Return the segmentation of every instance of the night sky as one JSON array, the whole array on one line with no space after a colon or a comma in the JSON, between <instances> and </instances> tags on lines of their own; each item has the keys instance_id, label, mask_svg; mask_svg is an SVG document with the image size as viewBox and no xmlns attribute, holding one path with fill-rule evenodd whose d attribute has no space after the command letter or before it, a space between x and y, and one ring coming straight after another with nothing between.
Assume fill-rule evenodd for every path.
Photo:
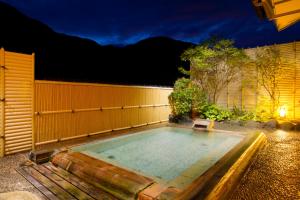
<instances>
[{"instance_id":1,"label":"night sky","mask_svg":"<svg viewBox=\"0 0 300 200\"><path fill-rule=\"evenodd\" d=\"M196 43L203 41L212 35L215 35L226 38L234 39L239 47L249 47L300 40L300 23L297 24L279 33L272 22L258 19L254 10L251 4L251 0L141 0L25 0L0 0L13 6L25 14L46 24L56 31L67 34L87 38L94 40L100 44L106 45L110 44L117 45L122 45L131 44L150 37L161 36L166 36L174 39Z\"/></svg>"}]
</instances>

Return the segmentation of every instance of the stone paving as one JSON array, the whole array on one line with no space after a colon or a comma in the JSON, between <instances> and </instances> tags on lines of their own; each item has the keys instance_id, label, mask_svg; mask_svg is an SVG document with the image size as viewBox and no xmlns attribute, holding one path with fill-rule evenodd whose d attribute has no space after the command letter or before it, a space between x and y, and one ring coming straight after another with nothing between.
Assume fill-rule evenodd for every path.
<instances>
[{"instance_id":1,"label":"stone paving","mask_svg":"<svg viewBox=\"0 0 300 200\"><path fill-rule=\"evenodd\" d=\"M292 200L300 200L300 132L296 133L278 130L274 132L266 134L268 139L268 142L264 148L257 155L257 156L242 179L240 183L233 193L231 199L234 200L238 199L261 200L277 199Z\"/></svg>"}]
</instances>

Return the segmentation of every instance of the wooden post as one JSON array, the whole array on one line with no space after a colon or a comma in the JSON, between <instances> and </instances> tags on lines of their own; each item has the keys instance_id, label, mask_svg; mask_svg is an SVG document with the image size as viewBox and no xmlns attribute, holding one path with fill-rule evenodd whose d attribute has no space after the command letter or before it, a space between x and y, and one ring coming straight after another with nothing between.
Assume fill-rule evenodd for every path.
<instances>
[{"instance_id":1,"label":"wooden post","mask_svg":"<svg viewBox=\"0 0 300 200\"><path fill-rule=\"evenodd\" d=\"M34 82L35 78L35 55L36 54L32 53L32 77L33 75L32 80L32 149L35 150L35 143L36 139L34 138L36 138L35 133L35 80Z\"/></svg>"},{"instance_id":2,"label":"wooden post","mask_svg":"<svg viewBox=\"0 0 300 200\"><path fill-rule=\"evenodd\" d=\"M5 154L5 140L4 142L5 136L5 96L5 52L4 48L1 48L0 51L0 113L0 136L0 157L3 157Z\"/></svg>"},{"instance_id":3,"label":"wooden post","mask_svg":"<svg viewBox=\"0 0 300 200\"><path fill-rule=\"evenodd\" d=\"M294 57L295 61L294 65L295 63L294 70L294 81L293 96L293 117L295 120L296 116L296 107L295 109L296 105L296 86L297 82L296 84L297 72L297 54L296 43L294 40Z\"/></svg>"}]
</instances>

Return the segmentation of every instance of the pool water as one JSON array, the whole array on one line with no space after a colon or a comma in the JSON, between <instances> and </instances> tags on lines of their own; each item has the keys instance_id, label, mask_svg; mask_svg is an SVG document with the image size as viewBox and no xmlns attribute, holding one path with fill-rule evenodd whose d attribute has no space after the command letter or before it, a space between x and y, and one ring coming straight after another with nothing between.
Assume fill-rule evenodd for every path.
<instances>
[{"instance_id":1,"label":"pool water","mask_svg":"<svg viewBox=\"0 0 300 200\"><path fill-rule=\"evenodd\" d=\"M143 131L133 134L95 142L73 148L72 151L78 151L85 154L108 162L152 178L163 183L181 188L190 183L207 170L229 151L241 141L244 137L237 134L230 134L219 132L205 132L195 131L191 129L170 127L164 127Z\"/></svg>"}]
</instances>

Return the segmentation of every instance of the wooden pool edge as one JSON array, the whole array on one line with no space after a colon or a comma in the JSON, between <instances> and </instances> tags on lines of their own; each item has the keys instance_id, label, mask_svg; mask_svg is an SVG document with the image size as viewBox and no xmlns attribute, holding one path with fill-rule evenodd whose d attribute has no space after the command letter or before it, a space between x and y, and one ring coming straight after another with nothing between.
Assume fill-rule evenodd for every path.
<instances>
[{"instance_id":1,"label":"wooden pool edge","mask_svg":"<svg viewBox=\"0 0 300 200\"><path fill-rule=\"evenodd\" d=\"M205 199L207 200L226 199L233 191L236 185L237 185L248 168L253 160L256 154L265 144L267 140L265 135L263 133L259 133L258 137L255 140L244 152L238 159L230 168L226 173L221 179L217 185L216 185Z\"/></svg>"},{"instance_id":2,"label":"wooden pool edge","mask_svg":"<svg viewBox=\"0 0 300 200\"><path fill-rule=\"evenodd\" d=\"M234 188L239 182L243 175L246 171L250 165L254 157L258 150L262 148L266 142L266 136L261 132L256 132L249 135L243 140L235 147L224 156L213 166L203 174L196 179L175 198L177 200L203 199L210 200L219 200L227 199L232 192Z\"/></svg>"},{"instance_id":3,"label":"wooden pool edge","mask_svg":"<svg viewBox=\"0 0 300 200\"><path fill-rule=\"evenodd\" d=\"M173 198L177 200L200 199L226 199L227 196L229 196L234 187L239 181L250 164L256 152L262 147L266 140L266 136L260 132L255 132L250 134L249 134L239 143L227 153L214 165L208 170L189 185L185 188L182 188L180 192L177 191L178 197ZM171 124L166 125L169 127L186 128L191 128L186 126L175 126ZM141 198L141 194L143 194L143 189L137 195L139 200L145 198ZM162 184L163 188L168 188L163 185ZM216 130L221 132L223 130ZM147 200L152 198L146 198ZM148 188L143 188L146 190Z\"/></svg>"},{"instance_id":4,"label":"wooden pool edge","mask_svg":"<svg viewBox=\"0 0 300 200\"><path fill-rule=\"evenodd\" d=\"M263 147L266 142L266 136L260 132L253 132L247 136L227 153L214 165L185 188L181 189L158 184L154 180L141 187L132 194L130 199L148 200L159 199L177 200L204 199L227 199L232 193L232 192L248 168L259 149ZM104 192L109 192L107 195L111 195L120 199L128 199L113 193L113 194L103 188L99 187ZM66 162L66 172L68 172L71 166L71 162ZM69 149L64 149L56 153L67 153Z\"/></svg>"}]
</instances>

